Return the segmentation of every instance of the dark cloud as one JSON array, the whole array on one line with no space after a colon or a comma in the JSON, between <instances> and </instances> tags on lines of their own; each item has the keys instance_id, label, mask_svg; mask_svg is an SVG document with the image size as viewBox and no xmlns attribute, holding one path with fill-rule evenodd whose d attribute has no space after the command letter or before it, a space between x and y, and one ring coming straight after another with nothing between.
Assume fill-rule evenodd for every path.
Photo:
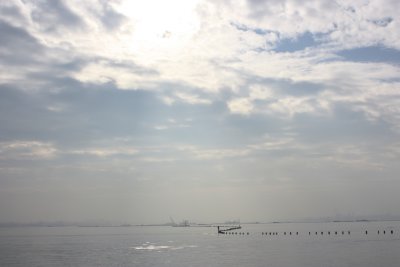
<instances>
[{"instance_id":1,"label":"dark cloud","mask_svg":"<svg viewBox=\"0 0 400 267\"><path fill-rule=\"evenodd\" d=\"M102 23L105 27L106 29L110 30L114 30L119 28L123 23L127 21L127 19L123 14L119 13L111 6L110 5L107 0L103 0L99 2L101 7L101 11L99 12L95 12L97 16Z\"/></svg>"},{"instance_id":2,"label":"dark cloud","mask_svg":"<svg viewBox=\"0 0 400 267\"><path fill-rule=\"evenodd\" d=\"M44 31L53 32L57 32L61 29L65 28L70 29L79 29L85 26L85 24L83 20L67 6L65 2L61 0L36 0L32 1L35 5L31 15L33 20L38 23Z\"/></svg>"},{"instance_id":3,"label":"dark cloud","mask_svg":"<svg viewBox=\"0 0 400 267\"><path fill-rule=\"evenodd\" d=\"M323 91L327 90L326 85L312 82L297 82L287 79L261 79L262 83L267 86L271 86L273 88L274 92L278 97L287 96L294 96L298 97L305 96L316 96Z\"/></svg>"},{"instance_id":4,"label":"dark cloud","mask_svg":"<svg viewBox=\"0 0 400 267\"><path fill-rule=\"evenodd\" d=\"M22 91L8 86L1 86L1 112L0 119L2 127L1 138L5 140L15 139L49 141L59 143L81 144L99 138L107 138L115 136L136 135L145 130L147 125L160 118L161 107L158 99L151 93L143 91L127 91L117 90L112 84L95 87L64 78L57 81L60 85L53 81L46 89L39 92ZM51 87L59 88L55 92ZM157 110L153 106L158 106Z\"/></svg>"},{"instance_id":5,"label":"dark cloud","mask_svg":"<svg viewBox=\"0 0 400 267\"><path fill-rule=\"evenodd\" d=\"M7 3L0 3L0 14L2 18L6 18L14 20L16 19L23 20L25 19L22 14L20 9L16 6L13 5L13 3L9 3L5 2Z\"/></svg>"},{"instance_id":6,"label":"dark cloud","mask_svg":"<svg viewBox=\"0 0 400 267\"><path fill-rule=\"evenodd\" d=\"M266 0L247 0L247 2L251 10L251 12L249 15L251 18L258 19L262 18L266 16L272 12L271 7L270 1ZM274 2L276 1L271 1Z\"/></svg>"},{"instance_id":7,"label":"dark cloud","mask_svg":"<svg viewBox=\"0 0 400 267\"><path fill-rule=\"evenodd\" d=\"M0 56L2 59L3 63L14 65L17 64L29 64L33 61L37 61L44 49L42 45L38 42L39 41L24 29L19 27L16 27L4 21L0 20L0 30L2 38L0 40L0 48L1 46Z\"/></svg>"},{"instance_id":8,"label":"dark cloud","mask_svg":"<svg viewBox=\"0 0 400 267\"><path fill-rule=\"evenodd\" d=\"M393 22L394 19L390 17L386 17L384 18L375 20L371 20L370 22L380 27L385 27L389 25L389 24Z\"/></svg>"},{"instance_id":9,"label":"dark cloud","mask_svg":"<svg viewBox=\"0 0 400 267\"><path fill-rule=\"evenodd\" d=\"M370 121L366 120L364 112L359 111L355 111L353 107L346 104L338 102L333 105L332 118L313 116L309 116L306 114L299 114L294 118L293 125L299 135L297 137L299 142L312 143L325 143L346 144L375 143L375 141L380 144L383 138L387 143L394 142L398 138L396 133L392 130L391 125L381 119L380 120Z\"/></svg>"},{"instance_id":10,"label":"dark cloud","mask_svg":"<svg viewBox=\"0 0 400 267\"><path fill-rule=\"evenodd\" d=\"M230 115L224 100L216 101L209 105L195 105L182 102L178 102L171 106L164 103L157 93L143 90L120 90L112 83L101 85L85 84L69 78L53 78L47 80L46 88L37 91L21 90L14 86L1 85L0 90L0 122L2 129L0 137L1 141L20 140L35 140L55 143L59 145L72 147L89 146L99 140L130 136L139 143L155 144L170 143L195 144L209 146L227 147L245 143L261 136L267 131L276 131L280 124L273 118L264 118L260 116L244 119ZM161 131L155 130L156 126L168 124L171 119L177 122ZM220 129L215 132L211 129Z\"/></svg>"},{"instance_id":11,"label":"dark cloud","mask_svg":"<svg viewBox=\"0 0 400 267\"><path fill-rule=\"evenodd\" d=\"M59 48L50 48L39 42L39 40L23 28L14 26L4 21L0 20L0 30L2 37L0 40L0 56L3 66L17 65L26 66L36 66L31 70L39 76L39 73L44 71L43 67L52 72L51 76L48 72L48 77L41 77L45 79L50 78L57 72L64 73L61 71L74 70L78 70L84 65L87 60L84 58L78 58L70 51ZM22 69L22 71L27 71L27 69Z\"/></svg>"},{"instance_id":12,"label":"dark cloud","mask_svg":"<svg viewBox=\"0 0 400 267\"><path fill-rule=\"evenodd\" d=\"M133 73L143 75L158 75L158 72L152 69L140 66L131 60L118 60L101 57L80 55L74 48L67 45L61 45L57 47L48 47L40 42L36 37L23 28L15 26L6 21L0 20L0 30L2 38L0 40L0 52L1 64L5 69L9 66L22 66L19 70L15 69L22 80L24 76L27 80L23 83L36 82L40 81L46 83L57 82L56 88L65 87L65 85L56 80L62 77L69 77L74 72L79 71L89 63L104 64L113 68L120 68Z\"/></svg>"}]
</instances>

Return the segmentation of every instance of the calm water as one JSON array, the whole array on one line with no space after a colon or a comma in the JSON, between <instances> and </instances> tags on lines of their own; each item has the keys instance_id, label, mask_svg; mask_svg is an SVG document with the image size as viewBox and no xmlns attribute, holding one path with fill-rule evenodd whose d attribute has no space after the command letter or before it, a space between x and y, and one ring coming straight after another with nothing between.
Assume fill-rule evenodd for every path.
<instances>
[{"instance_id":1,"label":"calm water","mask_svg":"<svg viewBox=\"0 0 400 267\"><path fill-rule=\"evenodd\" d=\"M369 223L329 223L244 225L238 232L244 232L246 235L217 235L214 228L191 227L187 228L159 227L63 227L0 228L0 266L162 266L227 266L266 266L277 267L350 266L374 267L379 266L400 266L400 222L371 222ZM279 235L271 235L275 231Z\"/></svg>"}]
</instances>

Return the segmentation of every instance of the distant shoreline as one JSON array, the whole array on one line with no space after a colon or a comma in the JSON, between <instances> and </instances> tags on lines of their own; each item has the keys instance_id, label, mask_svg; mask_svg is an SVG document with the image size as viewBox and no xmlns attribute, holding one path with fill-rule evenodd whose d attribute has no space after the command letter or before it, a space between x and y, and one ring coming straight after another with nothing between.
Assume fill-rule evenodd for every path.
<instances>
[{"instance_id":1,"label":"distant shoreline","mask_svg":"<svg viewBox=\"0 0 400 267\"><path fill-rule=\"evenodd\" d=\"M49 222L27 223L21 223L8 222L4 223L0 223L0 227L64 227L172 227L172 225L167 223L165 224L96 224L74 223L66 223L54 222L56 223ZM322 223L358 223L381 222L396 222L400 221L400 219L359 219L355 220L329 220L311 221L284 221L262 222L246 222L240 223L241 225L268 224L289 224ZM218 225L225 225L226 223L195 224L195 223L190 225L186 227L215 227Z\"/></svg>"}]
</instances>

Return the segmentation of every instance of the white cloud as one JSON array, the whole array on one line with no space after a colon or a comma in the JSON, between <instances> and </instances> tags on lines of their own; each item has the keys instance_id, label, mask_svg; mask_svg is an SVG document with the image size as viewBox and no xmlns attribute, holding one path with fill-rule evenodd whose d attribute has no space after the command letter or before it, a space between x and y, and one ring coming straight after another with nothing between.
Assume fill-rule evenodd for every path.
<instances>
[{"instance_id":1,"label":"white cloud","mask_svg":"<svg viewBox=\"0 0 400 267\"><path fill-rule=\"evenodd\" d=\"M242 114L247 115L251 113L253 109L253 106L250 100L246 98L238 98L236 99L230 100L228 103L228 107L231 112L234 113Z\"/></svg>"},{"instance_id":2,"label":"white cloud","mask_svg":"<svg viewBox=\"0 0 400 267\"><path fill-rule=\"evenodd\" d=\"M265 136L259 143L248 145L248 148L254 151L262 150L271 151L285 149L289 149L298 148L298 144L296 144L294 139L292 138L274 138L269 136Z\"/></svg>"},{"instance_id":3,"label":"white cloud","mask_svg":"<svg viewBox=\"0 0 400 267\"><path fill-rule=\"evenodd\" d=\"M259 84L250 86L249 91L249 98L252 100L266 100L274 97L273 89L267 87L262 85L257 85Z\"/></svg>"},{"instance_id":4,"label":"white cloud","mask_svg":"<svg viewBox=\"0 0 400 267\"><path fill-rule=\"evenodd\" d=\"M385 81L399 77L399 66L380 63L359 63L342 61L334 52L344 49L381 44L390 47L399 48L400 32L397 26L398 15L396 11L400 4L396 1L358 1L349 3L341 1L300 1L296 0L278 1L191 1L168 3L154 0L147 3L124 1L100 2L93 0L84 3L73 0L65 1L63 9L45 18L36 18L33 14L44 7L36 2L18 2L4 5L18 8L21 17L17 19L11 16L5 16L6 21L15 26L22 27L46 47L45 60L63 65L80 58L90 61L72 71L64 71L61 75L69 75L83 82L103 84L113 81L120 89L138 89L159 90L160 84L167 83L194 87L214 94L228 89L237 94L226 103L232 113L249 114L268 111L290 116L297 113L315 113L328 112L336 101L363 102L363 106L355 106L356 110L364 110L368 118L391 116L386 120L394 122L398 110L383 104L371 104L384 95L395 95L391 84ZM258 79L285 80L293 82L309 82L318 84L330 92L311 96L277 95L274 87L265 82L253 82L254 77ZM31 79L32 74L50 69L42 64L34 67L1 66L3 82L42 86L39 78ZM304 33L319 34L313 37L320 41L307 49L292 53L278 53L271 50L286 38L296 41ZM162 96L163 101L169 105L181 101L191 104L208 104L212 102L213 94L205 97L176 88L174 96ZM80 26L75 28L64 25L53 25L56 31L46 30L47 22L61 19L79 20ZM105 23L113 18L105 16L108 9L115 16L116 26L110 30ZM379 86L379 94L372 91ZM164 38L167 30L169 38Z\"/></svg>"},{"instance_id":5,"label":"white cloud","mask_svg":"<svg viewBox=\"0 0 400 267\"><path fill-rule=\"evenodd\" d=\"M74 150L66 152L68 154L88 155L100 157L104 157L123 156L131 156L139 154L139 150L135 148L127 147L108 147L106 148L100 147L98 148L90 148L78 150Z\"/></svg>"},{"instance_id":6,"label":"white cloud","mask_svg":"<svg viewBox=\"0 0 400 267\"><path fill-rule=\"evenodd\" d=\"M198 95L191 94L183 92L179 92L174 95L178 98L178 99L184 102L191 104L210 104L211 102L211 100L199 97Z\"/></svg>"},{"instance_id":7,"label":"white cloud","mask_svg":"<svg viewBox=\"0 0 400 267\"><path fill-rule=\"evenodd\" d=\"M16 159L14 160L23 159L33 160L38 159L50 159L55 157L58 151L56 147L51 143L35 141L15 141L11 142L0 142L0 158L5 159Z\"/></svg>"},{"instance_id":8,"label":"white cloud","mask_svg":"<svg viewBox=\"0 0 400 267\"><path fill-rule=\"evenodd\" d=\"M249 154L250 150L246 147L232 148L224 148L216 149L218 148L209 149L191 145L181 145L177 147L177 151L188 153L184 157L188 156L193 158L197 160L220 160L230 158L235 158L239 157L240 158L245 156Z\"/></svg>"},{"instance_id":9,"label":"white cloud","mask_svg":"<svg viewBox=\"0 0 400 267\"><path fill-rule=\"evenodd\" d=\"M173 1L88 0L28 1L3 1L0 5L0 119L1 125L0 156L1 192L20 192L2 196L2 203L11 212L1 213L1 218L10 219L9 215L18 214L12 205L20 203L32 203L18 212L28 221L45 219L52 216L65 218L65 210L75 211L76 203L87 203L80 214L67 214L69 219L91 216L93 208L102 216L118 220L130 213L132 221L146 216L140 203L154 202L153 220L164 221L167 211L158 204L178 192L183 198L173 197L169 206L185 205L187 201L200 204L196 212L188 206L184 213L216 221L209 212L210 203L224 203L215 209L215 214L227 214L223 206L239 199L255 199L234 207L236 212L257 217L263 208L259 203L281 201L283 197L292 203L304 196L312 201L328 190L334 195L344 187L350 188L344 209L354 200L360 202L359 208L368 206L370 194L359 194L360 183L373 194L378 183L393 192L385 195L388 203L380 202L382 207L397 211L398 195L393 184L398 184L399 135L400 131L400 67L397 61L400 54L399 1L393 0L348 1L310 0L213 0ZM350 49L363 47L381 51L371 57L360 51L358 62ZM273 216L293 216L293 207L282 204ZM37 209L50 204L65 205L46 216ZM337 201L321 200L320 215ZM103 211L120 211L119 218ZM54 197L55 191L64 194L64 198ZM86 196L95 196L96 201L87 201ZM197 199L192 197L192 192L200 192ZM71 196L79 196L76 202L71 202ZM395 183L381 183L381 178ZM35 188L49 195L35 193ZM309 209L308 214L315 214L315 209ZM104 209L112 203L116 208ZM254 214L247 210L256 206ZM200 209L207 211L198 215Z\"/></svg>"}]
</instances>

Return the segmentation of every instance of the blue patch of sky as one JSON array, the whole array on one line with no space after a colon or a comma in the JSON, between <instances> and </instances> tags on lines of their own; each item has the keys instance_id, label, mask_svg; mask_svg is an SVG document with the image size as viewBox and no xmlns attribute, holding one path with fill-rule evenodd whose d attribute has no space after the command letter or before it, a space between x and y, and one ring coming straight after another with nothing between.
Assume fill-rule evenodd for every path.
<instances>
[{"instance_id":1,"label":"blue patch of sky","mask_svg":"<svg viewBox=\"0 0 400 267\"><path fill-rule=\"evenodd\" d=\"M304 96L317 95L327 88L323 84L308 82L294 82L289 79L281 79L263 78L258 80L254 79L253 80L254 83L249 84L249 86L256 84L263 86L267 86L274 89L274 93L280 95L285 96L287 95L299 97Z\"/></svg>"},{"instance_id":2,"label":"blue patch of sky","mask_svg":"<svg viewBox=\"0 0 400 267\"><path fill-rule=\"evenodd\" d=\"M283 38L278 41L274 50L274 51L279 52L294 52L303 50L309 47L312 47L318 45L319 43L315 37L317 36L309 32L305 32L305 33L295 38Z\"/></svg>"},{"instance_id":3,"label":"blue patch of sky","mask_svg":"<svg viewBox=\"0 0 400 267\"><path fill-rule=\"evenodd\" d=\"M366 47L363 47L340 51L336 54L348 61L361 62L380 62L385 63L400 64L400 50L398 50L381 46L370 46Z\"/></svg>"},{"instance_id":4,"label":"blue patch of sky","mask_svg":"<svg viewBox=\"0 0 400 267\"><path fill-rule=\"evenodd\" d=\"M313 34L309 32L306 32L294 38L279 38L279 40L275 45L275 49L271 49L276 52L294 52L303 50L309 47L316 46L322 42L318 40L324 35L319 33L317 34ZM273 33L280 37L279 32L271 30L258 28L251 28L246 25L234 22L230 22L232 26L241 31L251 31L259 35L265 35L271 33ZM256 51L264 51L264 48L260 48Z\"/></svg>"},{"instance_id":5,"label":"blue patch of sky","mask_svg":"<svg viewBox=\"0 0 400 267\"><path fill-rule=\"evenodd\" d=\"M251 31L259 35L265 35L269 33L274 33L279 35L279 33L275 31L265 29L257 28L253 28L249 27L246 25L234 22L229 23L238 30L243 31Z\"/></svg>"},{"instance_id":6,"label":"blue patch of sky","mask_svg":"<svg viewBox=\"0 0 400 267\"><path fill-rule=\"evenodd\" d=\"M400 83L400 77L398 78L392 78L380 79L380 81L390 83Z\"/></svg>"},{"instance_id":7,"label":"blue patch of sky","mask_svg":"<svg viewBox=\"0 0 400 267\"><path fill-rule=\"evenodd\" d=\"M238 30L243 31L249 31L250 29L250 28L243 24L235 23L236 22L231 22L230 25L234 27Z\"/></svg>"}]
</instances>

